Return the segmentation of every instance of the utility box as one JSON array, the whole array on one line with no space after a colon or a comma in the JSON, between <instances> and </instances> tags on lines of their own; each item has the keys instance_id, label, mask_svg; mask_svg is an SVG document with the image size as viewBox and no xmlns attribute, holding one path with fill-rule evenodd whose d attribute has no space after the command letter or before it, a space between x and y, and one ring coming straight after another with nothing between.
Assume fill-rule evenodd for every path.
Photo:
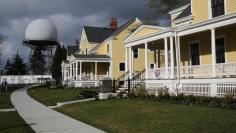
<instances>
[{"instance_id":1,"label":"utility box","mask_svg":"<svg viewBox=\"0 0 236 133\"><path fill-rule=\"evenodd\" d=\"M112 91L112 79L110 78L104 78L102 82L102 86L100 92L103 93L111 93Z\"/></svg>"}]
</instances>

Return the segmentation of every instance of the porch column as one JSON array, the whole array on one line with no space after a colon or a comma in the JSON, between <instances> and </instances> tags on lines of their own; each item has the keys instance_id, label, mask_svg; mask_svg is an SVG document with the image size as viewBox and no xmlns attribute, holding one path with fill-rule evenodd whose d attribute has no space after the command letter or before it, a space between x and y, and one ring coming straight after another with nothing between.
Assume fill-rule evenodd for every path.
<instances>
[{"instance_id":1,"label":"porch column","mask_svg":"<svg viewBox=\"0 0 236 133\"><path fill-rule=\"evenodd\" d=\"M128 71L128 47L126 47L125 50L125 79L127 79L127 75L126 75Z\"/></svg>"},{"instance_id":2,"label":"porch column","mask_svg":"<svg viewBox=\"0 0 236 133\"><path fill-rule=\"evenodd\" d=\"M148 50L147 52L148 48L148 43L146 41L145 46L145 71L146 69L145 74L145 79L149 78L147 77L148 75L147 76L148 63Z\"/></svg>"},{"instance_id":3,"label":"porch column","mask_svg":"<svg viewBox=\"0 0 236 133\"><path fill-rule=\"evenodd\" d=\"M216 77L216 51L215 36L215 29L211 29L211 46L212 50L211 48L212 56L212 77Z\"/></svg>"},{"instance_id":4,"label":"porch column","mask_svg":"<svg viewBox=\"0 0 236 133\"><path fill-rule=\"evenodd\" d=\"M97 62L95 62L95 81L97 81Z\"/></svg>"},{"instance_id":5,"label":"porch column","mask_svg":"<svg viewBox=\"0 0 236 133\"><path fill-rule=\"evenodd\" d=\"M72 64L70 64L70 76L69 76L71 79L72 75Z\"/></svg>"},{"instance_id":6,"label":"porch column","mask_svg":"<svg viewBox=\"0 0 236 133\"><path fill-rule=\"evenodd\" d=\"M131 48L131 67L132 65L131 70L131 78L132 78L134 71L134 53L132 47Z\"/></svg>"},{"instance_id":7,"label":"porch column","mask_svg":"<svg viewBox=\"0 0 236 133\"><path fill-rule=\"evenodd\" d=\"M129 78L132 78L132 69L131 71L132 67L132 60L131 57L132 59L131 55L132 57L131 53L132 54L131 50L132 52L131 47L129 47Z\"/></svg>"},{"instance_id":8,"label":"porch column","mask_svg":"<svg viewBox=\"0 0 236 133\"><path fill-rule=\"evenodd\" d=\"M174 49L173 38L171 35L170 40L170 44L171 58L171 77L173 80L175 76L174 73L175 75L174 70L175 72L174 63Z\"/></svg>"},{"instance_id":9,"label":"porch column","mask_svg":"<svg viewBox=\"0 0 236 133\"><path fill-rule=\"evenodd\" d=\"M111 79L112 75L112 62L110 60L109 71L109 76Z\"/></svg>"},{"instance_id":10,"label":"porch column","mask_svg":"<svg viewBox=\"0 0 236 133\"><path fill-rule=\"evenodd\" d=\"M165 77L167 80L168 76L168 42L167 38L164 38L164 42L165 56Z\"/></svg>"},{"instance_id":11,"label":"porch column","mask_svg":"<svg viewBox=\"0 0 236 133\"><path fill-rule=\"evenodd\" d=\"M80 80L82 80L82 62L80 60Z\"/></svg>"},{"instance_id":12,"label":"porch column","mask_svg":"<svg viewBox=\"0 0 236 133\"><path fill-rule=\"evenodd\" d=\"M76 80L78 80L78 61L76 61L76 70L75 71L76 75L74 76L76 76Z\"/></svg>"}]
</instances>

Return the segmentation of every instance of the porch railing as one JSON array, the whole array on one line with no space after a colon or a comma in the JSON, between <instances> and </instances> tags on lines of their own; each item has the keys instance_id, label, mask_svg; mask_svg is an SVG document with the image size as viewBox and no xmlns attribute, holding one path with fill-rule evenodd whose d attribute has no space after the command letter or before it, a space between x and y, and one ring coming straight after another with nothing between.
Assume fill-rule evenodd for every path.
<instances>
[{"instance_id":1,"label":"porch railing","mask_svg":"<svg viewBox=\"0 0 236 133\"><path fill-rule=\"evenodd\" d=\"M180 78L187 78L185 79L192 78L211 78L212 76L212 65L201 65L197 66L181 66L180 69ZM223 63L221 64L217 64L216 67L216 77L236 77L236 63ZM165 68L158 68L156 69L148 69L146 70L147 74L147 79L163 79L166 77L165 72ZM169 69L168 67L168 75L166 76L170 77L171 71L170 67ZM177 69L175 66L175 78L177 75Z\"/></svg>"},{"instance_id":2,"label":"porch railing","mask_svg":"<svg viewBox=\"0 0 236 133\"><path fill-rule=\"evenodd\" d=\"M198 66L186 66L180 67L180 74L181 78L208 78L212 77L212 65L202 65ZM236 63L224 63L220 64L217 64L216 67L216 76L219 77L232 76L236 76Z\"/></svg>"},{"instance_id":3,"label":"porch railing","mask_svg":"<svg viewBox=\"0 0 236 133\"><path fill-rule=\"evenodd\" d=\"M212 66L210 65L202 65L198 66L184 66L180 67L180 77L183 78L204 78L208 77L212 75Z\"/></svg>"},{"instance_id":4,"label":"porch railing","mask_svg":"<svg viewBox=\"0 0 236 133\"><path fill-rule=\"evenodd\" d=\"M216 67L216 72L217 76L236 76L236 63L225 63L223 64L217 64Z\"/></svg>"},{"instance_id":5,"label":"porch railing","mask_svg":"<svg viewBox=\"0 0 236 133\"><path fill-rule=\"evenodd\" d=\"M82 75L81 78L82 81L86 81L95 80L93 81L98 80L96 81L102 80L106 77L109 77L106 75ZM81 80L79 79L80 75L78 75L78 79Z\"/></svg>"},{"instance_id":6,"label":"porch railing","mask_svg":"<svg viewBox=\"0 0 236 133\"><path fill-rule=\"evenodd\" d=\"M161 79L165 78L165 68L159 68L155 69L148 69L146 70L147 74L147 79ZM168 69L169 71L171 70L169 69Z\"/></svg>"}]
</instances>

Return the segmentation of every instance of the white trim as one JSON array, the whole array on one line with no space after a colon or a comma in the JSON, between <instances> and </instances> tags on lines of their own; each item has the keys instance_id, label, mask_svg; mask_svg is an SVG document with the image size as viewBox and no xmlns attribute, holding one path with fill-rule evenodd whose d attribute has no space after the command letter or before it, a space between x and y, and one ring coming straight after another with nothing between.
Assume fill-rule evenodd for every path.
<instances>
[{"instance_id":1,"label":"white trim","mask_svg":"<svg viewBox=\"0 0 236 133\"><path fill-rule=\"evenodd\" d=\"M160 30L164 30L168 27L155 26L151 25L142 25L139 27L131 34L125 39L124 40L124 41L128 41L132 39L132 37L133 37L140 31L145 28L148 28Z\"/></svg>"},{"instance_id":2,"label":"white trim","mask_svg":"<svg viewBox=\"0 0 236 133\"><path fill-rule=\"evenodd\" d=\"M208 19L212 19L212 11L211 4L211 0L208 0Z\"/></svg>"},{"instance_id":3,"label":"white trim","mask_svg":"<svg viewBox=\"0 0 236 133\"><path fill-rule=\"evenodd\" d=\"M168 37L164 38L164 47L165 55L164 53L165 58L164 56L165 64L165 68L164 66L165 70L165 78L168 79L169 73L168 75L169 62L168 53L169 55L168 48L168 38L166 38Z\"/></svg>"},{"instance_id":4,"label":"white trim","mask_svg":"<svg viewBox=\"0 0 236 133\"><path fill-rule=\"evenodd\" d=\"M211 29L211 47L212 61L212 76L213 78L216 77L216 44L215 41L216 43L215 39L216 41L215 35L216 37L215 30L216 29Z\"/></svg>"},{"instance_id":5,"label":"white trim","mask_svg":"<svg viewBox=\"0 0 236 133\"><path fill-rule=\"evenodd\" d=\"M189 26L184 27L180 27L177 31L178 36L182 36L191 34L203 31L210 30L214 28L216 28L232 24L235 24L236 22L236 13L232 13L234 14L225 15L214 18L206 21L195 24L193 24Z\"/></svg>"},{"instance_id":6,"label":"white trim","mask_svg":"<svg viewBox=\"0 0 236 133\"><path fill-rule=\"evenodd\" d=\"M129 42L125 42L126 46L126 47L138 45L143 44L147 42L149 42L162 39L170 36L173 36L173 32L171 28L157 33L156 33L146 36L143 37L138 39L132 40L127 41Z\"/></svg>"},{"instance_id":7,"label":"white trim","mask_svg":"<svg viewBox=\"0 0 236 133\"><path fill-rule=\"evenodd\" d=\"M224 0L224 2L225 14L226 16L228 14L227 9L227 0Z\"/></svg>"},{"instance_id":8,"label":"white trim","mask_svg":"<svg viewBox=\"0 0 236 133\"><path fill-rule=\"evenodd\" d=\"M148 43L143 44L145 45L145 50L144 55L145 53L144 59L145 57L144 61L145 59L145 70L147 70L148 66ZM147 72L145 72L145 79L147 79L148 75L147 77Z\"/></svg>"},{"instance_id":9,"label":"white trim","mask_svg":"<svg viewBox=\"0 0 236 133\"><path fill-rule=\"evenodd\" d=\"M174 78L175 76L175 72L174 71L175 67L174 58L174 37L171 36L170 39L170 54L171 52L170 56L170 60L171 74L171 78Z\"/></svg>"},{"instance_id":10,"label":"white trim","mask_svg":"<svg viewBox=\"0 0 236 133\"><path fill-rule=\"evenodd\" d=\"M193 0L191 0L191 14L193 14Z\"/></svg>"},{"instance_id":11,"label":"white trim","mask_svg":"<svg viewBox=\"0 0 236 133\"><path fill-rule=\"evenodd\" d=\"M132 69L132 58L131 60L132 56L132 47L128 47L129 49L128 48L129 53L128 51L129 55L129 78L132 78L132 71L131 73Z\"/></svg>"},{"instance_id":12,"label":"white trim","mask_svg":"<svg viewBox=\"0 0 236 133\"><path fill-rule=\"evenodd\" d=\"M111 62L110 65L110 75L108 76L113 77L113 44L112 40L113 42L112 38L109 42L110 47L109 45L110 49Z\"/></svg>"},{"instance_id":13,"label":"white trim","mask_svg":"<svg viewBox=\"0 0 236 133\"><path fill-rule=\"evenodd\" d=\"M174 20L173 23L179 24L180 23L181 23L192 20L193 19L192 15L189 15L189 16L182 18Z\"/></svg>"},{"instance_id":14,"label":"white trim","mask_svg":"<svg viewBox=\"0 0 236 133\"><path fill-rule=\"evenodd\" d=\"M188 4L186 5L173 10L169 11L168 14L172 14L182 11L187 8L190 4Z\"/></svg>"},{"instance_id":15,"label":"white trim","mask_svg":"<svg viewBox=\"0 0 236 133\"><path fill-rule=\"evenodd\" d=\"M211 19L213 18L212 14L212 10L211 5L212 4L211 1L213 0L208 0L208 18ZM224 0L224 15L225 15L229 14L227 12L227 0Z\"/></svg>"}]
</instances>

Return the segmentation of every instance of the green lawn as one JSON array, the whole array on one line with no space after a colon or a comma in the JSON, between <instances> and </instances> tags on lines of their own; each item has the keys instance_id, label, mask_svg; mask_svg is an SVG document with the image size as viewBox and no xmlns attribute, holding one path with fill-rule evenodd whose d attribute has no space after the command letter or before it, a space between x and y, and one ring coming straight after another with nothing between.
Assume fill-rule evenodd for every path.
<instances>
[{"instance_id":1,"label":"green lawn","mask_svg":"<svg viewBox=\"0 0 236 133\"><path fill-rule=\"evenodd\" d=\"M29 89L28 92L29 95L38 101L48 106L52 106L57 104L55 103L62 102L76 100L78 100L77 95L79 94L79 90L77 89L55 89L41 88L38 88L34 89Z\"/></svg>"},{"instance_id":2,"label":"green lawn","mask_svg":"<svg viewBox=\"0 0 236 133\"><path fill-rule=\"evenodd\" d=\"M236 129L236 110L231 110L215 108L210 108L193 106L179 105L164 103L153 101L124 100L109 100L107 101L96 101L90 102L80 103L64 106L57 110L79 120L101 129L110 133L176 133L235 133Z\"/></svg>"},{"instance_id":3,"label":"green lawn","mask_svg":"<svg viewBox=\"0 0 236 133\"><path fill-rule=\"evenodd\" d=\"M17 113L18 112L0 112L0 133L34 133L34 131L26 124L25 123Z\"/></svg>"},{"instance_id":4,"label":"green lawn","mask_svg":"<svg viewBox=\"0 0 236 133\"><path fill-rule=\"evenodd\" d=\"M0 109L14 108L13 107L11 103L10 98L11 92L6 92L8 93L0 93Z\"/></svg>"}]
</instances>

